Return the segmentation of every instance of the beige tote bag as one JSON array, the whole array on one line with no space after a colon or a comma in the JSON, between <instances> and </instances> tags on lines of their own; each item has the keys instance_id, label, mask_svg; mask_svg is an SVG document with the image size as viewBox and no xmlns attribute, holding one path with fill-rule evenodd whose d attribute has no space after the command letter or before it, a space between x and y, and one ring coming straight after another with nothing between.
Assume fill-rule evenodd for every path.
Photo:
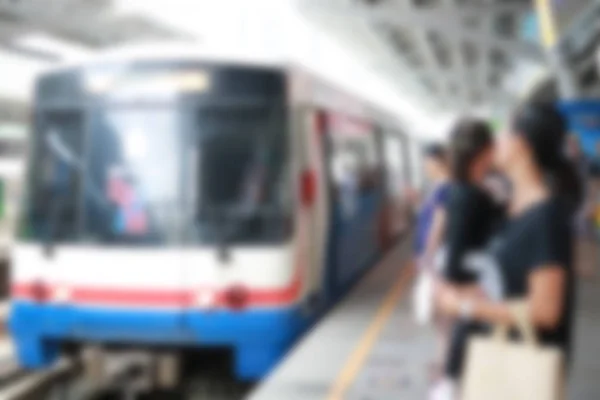
<instances>
[{"instance_id":1,"label":"beige tote bag","mask_svg":"<svg viewBox=\"0 0 600 400\"><path fill-rule=\"evenodd\" d=\"M561 400L565 399L564 374L564 363L562 350L552 347L542 347L538 345L535 332L529 320L525 302L511 303L511 309L518 323L518 328L524 340L520 342L509 341L507 327L501 326L496 327L494 334L488 337L475 336L469 340L464 377L461 387L461 400Z\"/></svg>"}]
</instances>

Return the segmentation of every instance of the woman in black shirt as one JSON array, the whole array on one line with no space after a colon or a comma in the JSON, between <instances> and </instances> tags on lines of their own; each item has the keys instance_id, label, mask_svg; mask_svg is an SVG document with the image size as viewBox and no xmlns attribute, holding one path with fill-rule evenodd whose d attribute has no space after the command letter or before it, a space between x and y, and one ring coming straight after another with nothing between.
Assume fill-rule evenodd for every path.
<instances>
[{"instance_id":1,"label":"woman in black shirt","mask_svg":"<svg viewBox=\"0 0 600 400\"><path fill-rule=\"evenodd\" d=\"M538 330L539 339L544 343L559 346L569 355L574 303L574 283L572 267L572 223L574 211L581 197L574 170L563 154L563 143L566 136L566 125L562 117L553 105L529 104L518 111L513 120L511 132L501 138L498 148L498 162L512 183L511 218L500 234L492 241L487 257L480 258L478 268L487 278L484 288L491 286L501 287L499 300L492 292L486 297L469 295L448 284L441 284L438 290L438 305L445 314L454 316L466 321L476 321L494 324L515 324L506 300L523 299L527 301L531 320Z\"/></svg>"},{"instance_id":2,"label":"woman in black shirt","mask_svg":"<svg viewBox=\"0 0 600 400\"><path fill-rule=\"evenodd\" d=\"M479 287L476 274L466 269L463 262L467 255L483 250L489 239L499 215L499 211L490 193L486 188L486 179L491 168L493 151L493 140L491 130L485 121L466 119L457 124L451 134L450 142L453 182L446 214L447 218L445 257L443 264L443 277L446 282L463 293L479 293ZM478 325L468 321L454 320L451 327L449 342L446 351L445 375L453 380L458 378L461 369L465 343L469 333L478 330ZM431 397L436 398L438 393L446 392L451 382L445 379L432 390Z\"/></svg>"}]
</instances>

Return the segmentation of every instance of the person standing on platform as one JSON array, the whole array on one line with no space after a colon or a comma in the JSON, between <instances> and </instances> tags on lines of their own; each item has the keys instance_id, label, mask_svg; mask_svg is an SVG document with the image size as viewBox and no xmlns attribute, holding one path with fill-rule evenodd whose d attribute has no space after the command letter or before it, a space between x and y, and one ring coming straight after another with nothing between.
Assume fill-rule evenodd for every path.
<instances>
[{"instance_id":1,"label":"person standing on platform","mask_svg":"<svg viewBox=\"0 0 600 400\"><path fill-rule=\"evenodd\" d=\"M481 292L467 292L453 284L443 283L436 289L438 295L437 302L440 311L449 316L459 318L462 324L508 325L515 326L517 322L509 304L513 301L525 301L529 319L536 330L539 343L557 348L565 353L568 366L574 320L575 282L572 266L573 258L573 232L572 219L581 201L581 191L574 164L564 156L563 147L566 135L566 122L553 104L529 104L518 110L513 119L511 131L501 137L497 153L498 161L513 186L509 219L503 229L495 235L477 265L469 265L470 269L479 272L479 280L484 276L495 278L481 281ZM458 383L462 373L462 362L453 376ZM457 357L462 360L464 353L464 346ZM560 382L550 382L554 387L559 388Z\"/></svg>"},{"instance_id":2,"label":"person standing on platform","mask_svg":"<svg viewBox=\"0 0 600 400\"><path fill-rule=\"evenodd\" d=\"M464 119L457 124L451 133L450 153L453 184L446 213L447 217L445 259L442 263L443 269L443 281L462 293L476 293L480 291L476 275L463 267L463 261L469 253L480 251L484 248L499 216L499 210L486 185L486 180L492 167L494 144L491 129L485 121L474 119ZM462 357L466 339L469 333L478 328L471 323L460 320L453 320L450 334L448 350L446 354L445 378L434 386L430 394L430 399L439 400L451 399L455 390L455 381L459 378L462 367Z\"/></svg>"},{"instance_id":3,"label":"person standing on platform","mask_svg":"<svg viewBox=\"0 0 600 400\"><path fill-rule=\"evenodd\" d=\"M419 210L416 227L415 250L415 261L419 274L415 287L414 298L416 310L416 319L421 323L429 323L433 316L434 296L433 290L436 272L434 264L435 258L443 243L446 218L446 205L450 188L450 174L448 162L448 155L445 147L439 144L433 144L425 149L424 162L425 173L431 188ZM445 346L442 321L436 321L439 335L438 356L432 367L432 372L435 377L440 375L443 362Z\"/></svg>"},{"instance_id":4,"label":"person standing on platform","mask_svg":"<svg viewBox=\"0 0 600 400\"><path fill-rule=\"evenodd\" d=\"M425 153L425 163L424 161L425 172L431 186L431 190L421 206L418 217L416 229L415 252L418 266L426 269L432 266L432 259L442 243L445 219L445 206L450 187L450 177L447 154L445 149L442 145L434 144L426 148Z\"/></svg>"}]
</instances>

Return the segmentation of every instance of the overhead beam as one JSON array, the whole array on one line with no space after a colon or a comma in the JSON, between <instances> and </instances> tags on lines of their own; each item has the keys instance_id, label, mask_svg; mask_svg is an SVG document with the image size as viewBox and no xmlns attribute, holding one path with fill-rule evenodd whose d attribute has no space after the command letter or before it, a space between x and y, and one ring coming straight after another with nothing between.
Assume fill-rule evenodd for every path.
<instances>
[{"instance_id":1,"label":"overhead beam","mask_svg":"<svg viewBox=\"0 0 600 400\"><path fill-rule=\"evenodd\" d=\"M93 46L102 46L110 43L112 36L116 34L120 40L120 34L128 35L127 29L123 29L123 18L116 18L110 14L110 1L104 1L91 3L85 0L20 0L16 2L8 0L0 0L0 13L18 18L34 26L60 36ZM166 36L172 36L177 34L157 24L148 22L139 35ZM138 18L136 22L139 27L140 21L144 18ZM125 22L126 26L131 24Z\"/></svg>"},{"instance_id":2,"label":"overhead beam","mask_svg":"<svg viewBox=\"0 0 600 400\"><path fill-rule=\"evenodd\" d=\"M445 38L452 55L451 65L454 72L458 79L453 82L458 91L459 97L457 106L461 108L461 112L466 111L471 103L470 98L470 94L473 84L467 75L466 62L463 56L463 42L461 37L457 37L453 35L449 35ZM442 5L441 10L452 29L460 29L460 15L457 9L455 0L442 0Z\"/></svg>"},{"instance_id":3,"label":"overhead beam","mask_svg":"<svg viewBox=\"0 0 600 400\"><path fill-rule=\"evenodd\" d=\"M44 61L57 61L57 55L49 52L28 49L14 44L15 39L22 35L32 31L33 27L25 23L18 22L10 19L0 17L0 47L2 50L23 56L29 57Z\"/></svg>"},{"instance_id":4,"label":"overhead beam","mask_svg":"<svg viewBox=\"0 0 600 400\"><path fill-rule=\"evenodd\" d=\"M502 13L517 14L522 14L535 10L530 1L514 0L495 0L491 2L485 2L471 3L466 5L462 4L456 4L457 10L461 15L479 18L491 13L496 14ZM301 0L300 6L307 10L317 10L323 8L324 5L329 5L342 8L341 7L352 4L352 8L371 9L393 8L399 2L401 7L408 1L402 0L394 2L383 2L372 5L369 5L364 2L349 0ZM436 6L417 6L416 9L424 13L428 13L434 11Z\"/></svg>"},{"instance_id":5,"label":"overhead beam","mask_svg":"<svg viewBox=\"0 0 600 400\"><path fill-rule=\"evenodd\" d=\"M35 27L69 39L78 37L81 42L95 42L102 33L102 29L97 29L99 25L97 21L102 21L103 17L99 10L88 14L85 8L81 8L68 1L62 0L55 0L48 2L41 0L24 0L17 2L13 2L4 0L0 0L0 12L10 16L15 17Z\"/></svg>"},{"instance_id":6,"label":"overhead beam","mask_svg":"<svg viewBox=\"0 0 600 400\"><path fill-rule=\"evenodd\" d=\"M456 11L462 15L478 17L479 18L491 13L495 14L504 13L522 14L534 10L530 1L514 1L498 0L500 1L487 2L471 3L467 5L456 4Z\"/></svg>"},{"instance_id":7,"label":"overhead beam","mask_svg":"<svg viewBox=\"0 0 600 400\"><path fill-rule=\"evenodd\" d=\"M28 31L26 26L20 23L10 20L4 19L0 17L0 41L6 41L11 40L16 37Z\"/></svg>"},{"instance_id":8,"label":"overhead beam","mask_svg":"<svg viewBox=\"0 0 600 400\"><path fill-rule=\"evenodd\" d=\"M490 89L490 83L489 83L491 71L491 48L487 46L482 45L479 50L478 71L477 77L479 86L486 98L490 98L492 93ZM494 14L491 14L481 19L482 29L486 34L491 35L493 30ZM485 0L487 5L496 4L498 3L493 0Z\"/></svg>"},{"instance_id":9,"label":"overhead beam","mask_svg":"<svg viewBox=\"0 0 600 400\"><path fill-rule=\"evenodd\" d=\"M441 97L443 102L447 103L451 96L449 92L449 82L447 78L448 77L447 73L442 73L442 69L439 65L437 58L432 49L427 36L427 32L420 30L415 33L415 38L418 44L419 51L420 51L426 61L426 70L425 72L428 77L436 82L437 95Z\"/></svg>"},{"instance_id":10,"label":"overhead beam","mask_svg":"<svg viewBox=\"0 0 600 400\"><path fill-rule=\"evenodd\" d=\"M525 41L499 37L487 32L454 23L448 16L444 9L419 9L412 13L403 13L395 6L386 4L374 7L368 7L357 3L351 7L324 1L313 7L311 12L326 14L334 18L345 18L366 21L374 25L399 26L414 29L423 29L439 33L447 37L451 36L470 41L480 46L492 48L499 48L509 53L538 62L544 61L544 51L539 45ZM495 5L485 5L461 6L456 14L463 16L467 15L484 18L491 12L498 12L503 9L497 5L503 3L492 3Z\"/></svg>"},{"instance_id":11,"label":"overhead beam","mask_svg":"<svg viewBox=\"0 0 600 400\"><path fill-rule=\"evenodd\" d=\"M40 61L51 62L57 62L61 60L61 57L55 53L40 50L32 49L22 46L16 45L13 43L0 41L0 48L7 52L13 53L17 55L35 59Z\"/></svg>"},{"instance_id":12,"label":"overhead beam","mask_svg":"<svg viewBox=\"0 0 600 400\"><path fill-rule=\"evenodd\" d=\"M355 35L359 35L362 42L366 43L366 47L362 48L371 56L367 57L367 66L380 74L392 77L403 76L409 78L401 80L402 90L411 92L428 106L434 107L440 107L439 101L434 100L436 96L431 96L430 91L425 90L424 86L419 84L419 80L423 78L423 74L411 67L409 62L404 54L399 53L392 45L390 41L381 40L381 36L367 24L362 23L353 27L351 34L347 36L344 34L344 30L337 31L337 35L347 42L352 41ZM327 27L331 28L331 24Z\"/></svg>"}]
</instances>

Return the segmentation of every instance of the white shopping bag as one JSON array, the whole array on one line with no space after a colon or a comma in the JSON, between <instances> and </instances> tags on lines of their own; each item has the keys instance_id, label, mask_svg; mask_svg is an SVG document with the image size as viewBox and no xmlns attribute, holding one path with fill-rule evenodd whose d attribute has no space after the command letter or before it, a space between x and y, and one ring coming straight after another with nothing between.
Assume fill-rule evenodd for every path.
<instances>
[{"instance_id":1,"label":"white shopping bag","mask_svg":"<svg viewBox=\"0 0 600 400\"><path fill-rule=\"evenodd\" d=\"M432 322L435 311L435 277L442 274L445 267L446 259L446 252L445 248L441 248L429 261L425 260L422 261L423 265L420 266L420 273L416 280L412 295L413 312L416 322L421 325L427 325Z\"/></svg>"},{"instance_id":2,"label":"white shopping bag","mask_svg":"<svg viewBox=\"0 0 600 400\"><path fill-rule=\"evenodd\" d=\"M474 336L469 338L465 369L462 381L461 400L561 400L565 398L564 373L564 355L561 349L551 346L542 346L539 342L530 318L526 303L522 300L510 303L510 310L524 340L520 342L510 341L507 326L496 325L493 336Z\"/></svg>"},{"instance_id":3,"label":"white shopping bag","mask_svg":"<svg viewBox=\"0 0 600 400\"><path fill-rule=\"evenodd\" d=\"M432 273L428 271L421 271L415 283L413 291L413 311L416 322L421 325L426 325L430 324L433 318L434 310L434 279Z\"/></svg>"}]
</instances>

